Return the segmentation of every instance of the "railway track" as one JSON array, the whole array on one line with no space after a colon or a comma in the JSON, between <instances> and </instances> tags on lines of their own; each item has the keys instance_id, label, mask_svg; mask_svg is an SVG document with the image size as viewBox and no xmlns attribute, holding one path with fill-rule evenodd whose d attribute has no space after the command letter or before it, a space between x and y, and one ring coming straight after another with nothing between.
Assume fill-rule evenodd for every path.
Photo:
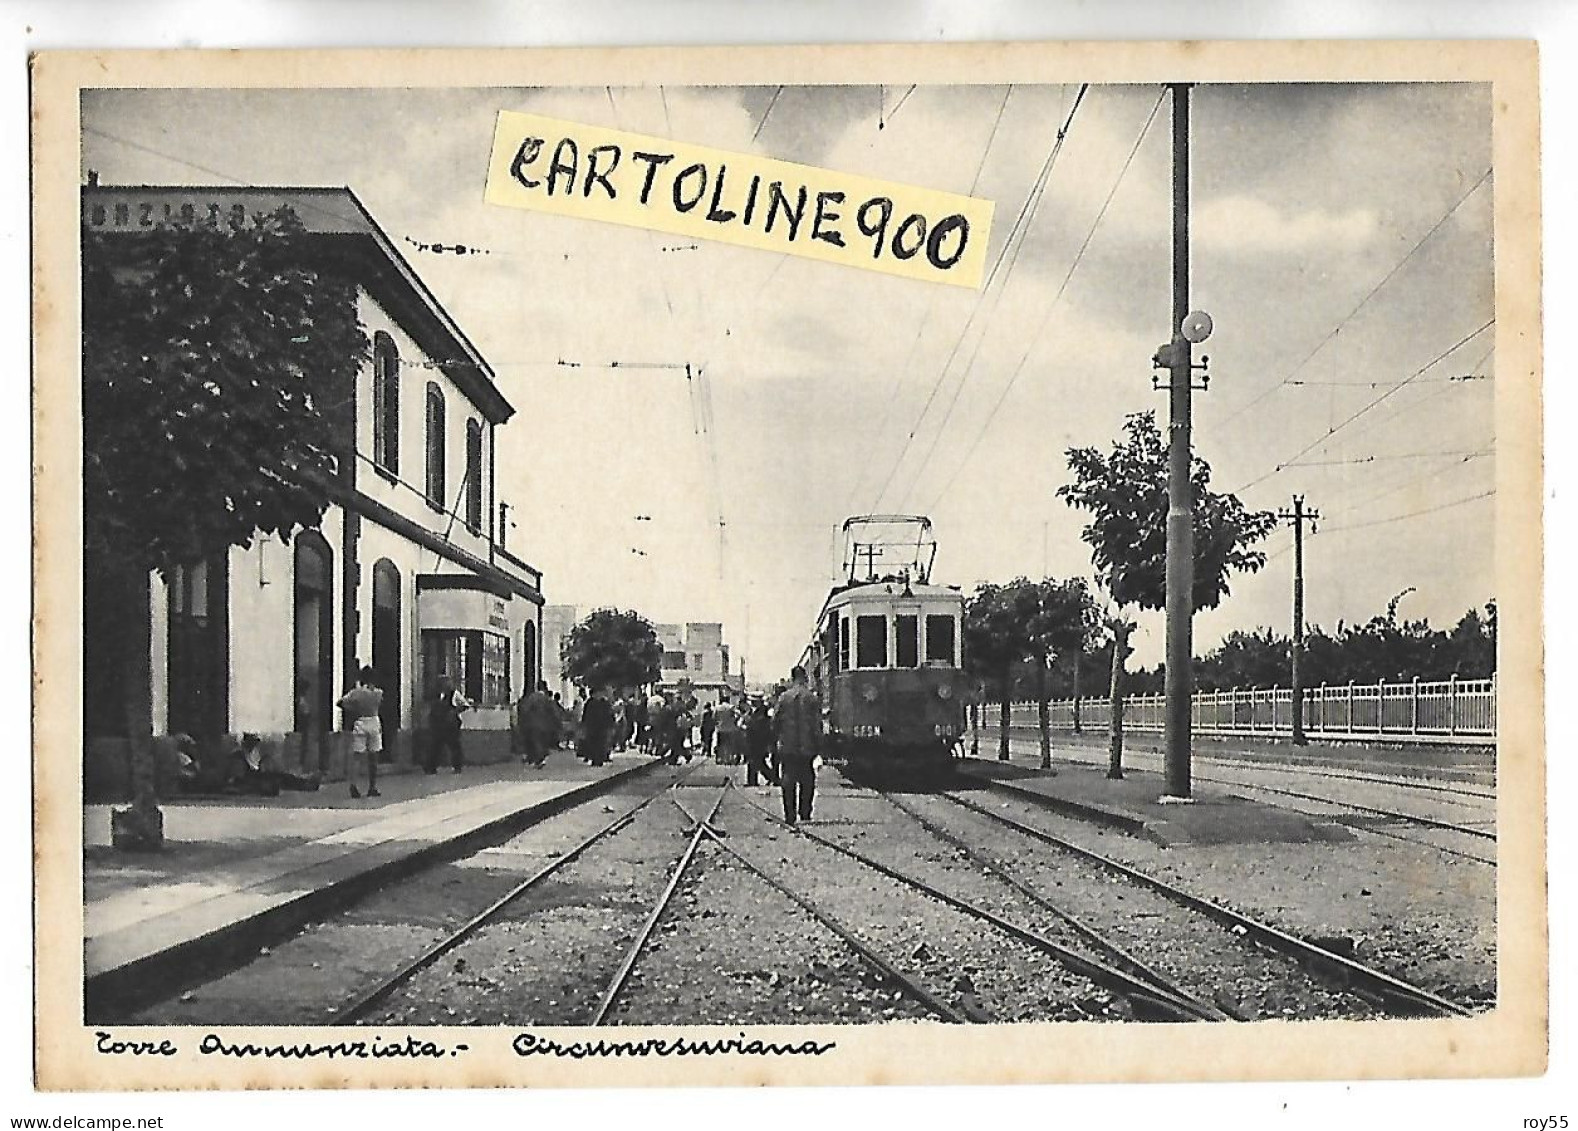
<instances>
[{"instance_id":1,"label":"railway track","mask_svg":"<svg viewBox=\"0 0 1578 1131\"><path fill-rule=\"evenodd\" d=\"M1036 926L1005 915L837 841L797 825L793 833L857 863L870 870L1047 955L1063 967L1126 999L1137 1019L1175 1021L1225 1021L1238 1019L1232 1013L1183 991L1163 975L1035 894L1015 886L1016 891L1056 914L1059 919L1087 942L1095 941L1106 957L1091 953L1091 948L1061 943ZM777 819L747 797L745 801L770 820Z\"/></svg>"},{"instance_id":2,"label":"railway track","mask_svg":"<svg viewBox=\"0 0 1578 1131\"><path fill-rule=\"evenodd\" d=\"M596 999L574 1022L589 1026L645 1023L644 985L641 971L649 963L663 969L661 957L654 957L660 928L678 928L687 916L676 908L676 894L695 879L696 866L709 844L780 895L813 922L837 938L870 969L878 986L894 988L928 1015L953 1023L985 1023L996 1019L980 1007L952 1005L861 940L810 899L785 884L747 854L727 843L717 823L718 810L731 788L727 779L699 816L678 797L694 788L685 778L662 791L642 799L513 888L418 956L360 995L334 1018L334 1024L362 1023L416 977L443 958L461 951L481 930L563 868L632 825L661 796L666 796L686 819L685 846L668 871L665 883L622 952L622 957ZM690 1014L678 1022L696 1024L727 1020L696 1013L700 1001L687 1001Z\"/></svg>"},{"instance_id":3,"label":"railway track","mask_svg":"<svg viewBox=\"0 0 1578 1131\"><path fill-rule=\"evenodd\" d=\"M1301 800L1367 817L1373 817L1470 838L1472 842L1496 841L1498 835L1493 831L1427 816L1274 785L1197 774L1192 777L1195 782L1219 785L1250 793L1262 793ZM1454 856L1493 866L1497 863L1494 858L1434 841L1405 836L1393 831L1366 824L1354 826L1364 832L1429 848ZM1010 782L982 778L994 789L1035 800L1042 796ZM1312 816L1330 816L1315 810L1286 805L1282 806ZM1146 768L1130 768L1129 773L1156 773Z\"/></svg>"},{"instance_id":4,"label":"railway track","mask_svg":"<svg viewBox=\"0 0 1578 1131\"><path fill-rule=\"evenodd\" d=\"M1276 927L1199 896L1158 877L946 791L939 798L1030 839L1096 865L1107 872L1155 892L1169 900L1211 918L1241 936L1287 956L1316 973L1335 980L1367 999L1384 1005L1390 1012L1408 1016L1470 1016L1472 1011L1452 1001L1344 955L1295 936Z\"/></svg>"}]
</instances>

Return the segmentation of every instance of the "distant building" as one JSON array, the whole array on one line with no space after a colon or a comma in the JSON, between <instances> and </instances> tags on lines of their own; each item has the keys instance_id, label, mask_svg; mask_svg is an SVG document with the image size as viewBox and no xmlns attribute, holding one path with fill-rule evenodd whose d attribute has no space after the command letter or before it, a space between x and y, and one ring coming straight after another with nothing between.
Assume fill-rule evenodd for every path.
<instances>
[{"instance_id":1,"label":"distant building","mask_svg":"<svg viewBox=\"0 0 1578 1131\"><path fill-rule=\"evenodd\" d=\"M562 701L567 704L574 701L574 686L565 673L562 658L562 646L573 628L586 613L575 605L547 605L542 611L542 680L547 683L550 692L559 692Z\"/></svg>"},{"instance_id":2,"label":"distant building","mask_svg":"<svg viewBox=\"0 0 1578 1131\"><path fill-rule=\"evenodd\" d=\"M723 641L723 624L715 622L694 622L686 624L655 624L653 628L663 648L659 690L675 690L686 680L701 703L717 703L727 695L737 697L744 692L743 677L731 670L729 647ZM550 605L542 609L542 679L569 704L577 698L577 688L564 671L561 655L562 644L573 628L592 611L590 606Z\"/></svg>"},{"instance_id":3,"label":"distant building","mask_svg":"<svg viewBox=\"0 0 1578 1131\"><path fill-rule=\"evenodd\" d=\"M744 676L731 671L729 648L723 641L723 624L716 622L690 622L684 625L662 624L654 626L664 650L660 686L665 690L677 688L686 681L701 703L715 704L725 698L737 698L744 692Z\"/></svg>"}]
</instances>

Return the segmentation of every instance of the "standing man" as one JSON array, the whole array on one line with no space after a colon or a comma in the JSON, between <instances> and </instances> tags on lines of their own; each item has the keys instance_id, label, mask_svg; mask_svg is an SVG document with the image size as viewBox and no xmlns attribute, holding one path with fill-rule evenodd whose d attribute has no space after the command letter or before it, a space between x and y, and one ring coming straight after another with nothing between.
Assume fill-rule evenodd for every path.
<instances>
[{"instance_id":1,"label":"standing man","mask_svg":"<svg viewBox=\"0 0 1578 1131\"><path fill-rule=\"evenodd\" d=\"M600 687L594 687L583 705L580 735L580 756L592 766L607 764L615 720L614 711Z\"/></svg>"},{"instance_id":2,"label":"standing man","mask_svg":"<svg viewBox=\"0 0 1578 1131\"><path fill-rule=\"evenodd\" d=\"M519 719L523 737L524 755L526 763L535 767L542 767L553 745L558 728L557 710L548 692L548 687L545 680L530 694L523 699L519 709Z\"/></svg>"},{"instance_id":3,"label":"standing man","mask_svg":"<svg viewBox=\"0 0 1578 1131\"><path fill-rule=\"evenodd\" d=\"M759 783L759 776L766 779L770 785L779 786L779 777L772 764L771 753L773 739L772 724L765 702L759 702L747 707L742 705L741 710L746 713L744 734L747 766L746 784L753 787Z\"/></svg>"},{"instance_id":4,"label":"standing man","mask_svg":"<svg viewBox=\"0 0 1578 1131\"><path fill-rule=\"evenodd\" d=\"M805 669L797 665L792 669L791 683L778 700L774 716L785 821L791 825L811 818L815 784L815 760L822 750L822 716L820 699L810 687Z\"/></svg>"},{"instance_id":5,"label":"standing man","mask_svg":"<svg viewBox=\"0 0 1578 1131\"><path fill-rule=\"evenodd\" d=\"M455 686L448 676L441 676L435 693L429 702L429 720L430 740L427 760L424 767L425 773L434 774L445 749L450 753L454 773L462 772L464 761L460 738L462 714L473 706Z\"/></svg>"},{"instance_id":6,"label":"standing man","mask_svg":"<svg viewBox=\"0 0 1578 1131\"><path fill-rule=\"evenodd\" d=\"M358 756L365 758L368 778L367 796L371 798L381 796L376 786L378 756L382 750L380 709L384 692L377 686L377 674L371 666L360 668L358 685L341 697L337 704L341 710L345 726L351 737L346 772L351 798L360 798L361 794L356 784L354 763ZM253 751L258 746L254 740Z\"/></svg>"},{"instance_id":7,"label":"standing man","mask_svg":"<svg viewBox=\"0 0 1578 1131\"><path fill-rule=\"evenodd\" d=\"M716 727L717 758L720 763L730 765L739 763L739 719L736 706L732 701L725 700L718 709Z\"/></svg>"},{"instance_id":8,"label":"standing man","mask_svg":"<svg viewBox=\"0 0 1578 1131\"><path fill-rule=\"evenodd\" d=\"M703 758L714 755L714 741L717 730L717 716L712 705L708 704L704 707L700 721L700 731L701 751Z\"/></svg>"}]
</instances>

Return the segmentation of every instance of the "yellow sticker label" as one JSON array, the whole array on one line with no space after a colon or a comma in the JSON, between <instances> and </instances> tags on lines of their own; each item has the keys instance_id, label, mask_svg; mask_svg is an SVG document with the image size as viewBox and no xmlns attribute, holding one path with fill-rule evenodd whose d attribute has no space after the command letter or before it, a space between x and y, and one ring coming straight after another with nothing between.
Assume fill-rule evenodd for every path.
<instances>
[{"instance_id":1,"label":"yellow sticker label","mask_svg":"<svg viewBox=\"0 0 1578 1131\"><path fill-rule=\"evenodd\" d=\"M499 112L485 193L487 203L625 225L789 254L911 278L975 288L981 283L993 208L990 201L757 156L510 111Z\"/></svg>"}]
</instances>

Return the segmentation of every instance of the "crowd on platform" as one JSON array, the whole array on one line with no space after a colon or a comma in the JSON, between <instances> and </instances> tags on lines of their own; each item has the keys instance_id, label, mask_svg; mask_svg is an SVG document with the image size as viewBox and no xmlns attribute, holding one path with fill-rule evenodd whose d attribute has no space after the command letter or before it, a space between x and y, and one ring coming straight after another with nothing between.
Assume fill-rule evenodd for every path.
<instances>
[{"instance_id":1,"label":"crowd on platform","mask_svg":"<svg viewBox=\"0 0 1578 1131\"><path fill-rule=\"evenodd\" d=\"M774 697L746 695L703 705L690 688L614 691L597 687L579 693L568 706L545 682L513 704L511 720L512 749L525 765L541 769L552 753L569 747L591 766L605 765L614 753L637 751L678 765L700 757L725 765L745 765L747 786L767 783L783 790L786 821L809 819L822 737L821 706L802 669L795 668L791 683ZM226 759L204 763L189 735L175 736L179 787L188 795L217 793L275 796L283 790L317 790L319 776L296 774L265 763L257 736L248 734ZM383 695L373 668L361 668L357 685L336 703L350 741L346 774L352 798L363 797L357 777L366 777L365 797L378 798L378 765L383 747L380 716ZM435 774L446 757L456 774L465 768L461 720L472 705L447 677L439 679L427 703L428 728L422 765L425 774Z\"/></svg>"},{"instance_id":2,"label":"crowd on platform","mask_svg":"<svg viewBox=\"0 0 1578 1131\"><path fill-rule=\"evenodd\" d=\"M526 765L542 768L552 752L573 746L577 756L592 765L604 765L613 753L636 751L677 764L701 757L725 765L744 765L749 787L765 782L784 789L786 820L809 819L814 788L814 769L821 752L821 707L802 670L796 667L791 684L770 704L767 697L746 696L703 705L689 688L613 691L595 687L580 694L568 707L544 682L515 705L512 722L514 748Z\"/></svg>"}]
</instances>

